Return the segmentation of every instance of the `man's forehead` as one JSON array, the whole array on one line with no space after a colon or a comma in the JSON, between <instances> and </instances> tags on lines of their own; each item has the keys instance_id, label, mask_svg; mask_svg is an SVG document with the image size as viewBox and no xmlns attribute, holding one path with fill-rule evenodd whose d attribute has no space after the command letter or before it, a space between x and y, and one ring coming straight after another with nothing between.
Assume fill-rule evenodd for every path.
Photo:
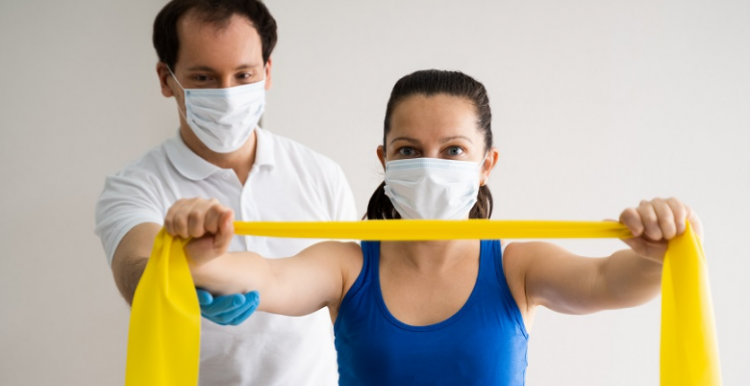
<instances>
[{"instance_id":1,"label":"man's forehead","mask_svg":"<svg viewBox=\"0 0 750 386\"><path fill-rule=\"evenodd\" d=\"M209 20L199 14L193 14L187 14L179 21L177 30L179 43L177 63L181 66L220 68L243 66L255 67L263 64L262 47L262 40L253 25L246 17L239 15L233 15L222 22Z\"/></svg>"},{"instance_id":2,"label":"man's forehead","mask_svg":"<svg viewBox=\"0 0 750 386\"><path fill-rule=\"evenodd\" d=\"M246 17L238 14L233 14L228 17L219 19L207 14L192 10L185 13L180 19L177 24L177 33L181 43L183 37L190 38L198 36L199 37L209 35L219 35L227 33L233 30L246 33L249 39L260 37L252 21Z\"/></svg>"}]
</instances>

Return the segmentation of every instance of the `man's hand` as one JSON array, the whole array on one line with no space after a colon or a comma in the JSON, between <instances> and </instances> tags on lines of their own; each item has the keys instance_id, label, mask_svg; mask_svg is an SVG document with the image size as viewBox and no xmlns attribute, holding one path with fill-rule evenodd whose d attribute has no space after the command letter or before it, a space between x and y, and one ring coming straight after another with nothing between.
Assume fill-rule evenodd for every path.
<instances>
[{"instance_id":1,"label":"man's hand","mask_svg":"<svg viewBox=\"0 0 750 386\"><path fill-rule=\"evenodd\" d=\"M233 222L234 216L232 209L222 205L215 199L208 200L199 198L192 199L181 199L175 202L168 211L164 222L164 226L170 235L193 239L186 246L186 250L190 263L200 266L226 253L234 234Z\"/></svg>"},{"instance_id":2,"label":"man's hand","mask_svg":"<svg viewBox=\"0 0 750 386\"><path fill-rule=\"evenodd\" d=\"M669 240L684 233L686 228L686 224L688 220L699 239L703 237L702 225L697 215L691 209L676 198L663 199L657 198L650 201L642 201L637 208L629 208L623 211L620 217L620 222L628 227L635 237L622 240L631 247L633 251L645 258L659 263L663 262Z\"/></svg>"},{"instance_id":3,"label":"man's hand","mask_svg":"<svg viewBox=\"0 0 750 386\"><path fill-rule=\"evenodd\" d=\"M251 291L244 295L240 294L227 295L214 298L209 292L197 288L197 293L201 310L201 314L206 318L220 325L239 325L255 312L259 304L259 295L257 291Z\"/></svg>"}]
</instances>

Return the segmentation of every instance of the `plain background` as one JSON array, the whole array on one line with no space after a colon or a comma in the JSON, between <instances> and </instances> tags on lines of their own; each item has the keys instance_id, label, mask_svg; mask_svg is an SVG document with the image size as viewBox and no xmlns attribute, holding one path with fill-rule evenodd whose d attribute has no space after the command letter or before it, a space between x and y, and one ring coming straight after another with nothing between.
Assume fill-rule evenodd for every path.
<instances>
[{"instance_id":1,"label":"plain background","mask_svg":"<svg viewBox=\"0 0 750 386\"><path fill-rule=\"evenodd\" d=\"M618 217L621 210L646 198L676 196L691 205L703 218L725 385L750 385L749 239L750 204L750 1L733 1L446 1L268 1L279 24L279 42L274 57L274 81L264 122L265 128L310 146L340 163L351 183L361 213L383 174L374 152L382 137L382 119L390 89L398 78L420 68L460 69L482 81L490 91L500 162L489 183L496 199L496 219L598 220ZM155 72L156 56L150 42L152 21L165 1L50 1L0 1L0 253L0 385L110 385L123 383L128 309L117 293L98 238L93 235L93 209L106 175L115 172L176 132L178 121L174 101L161 97ZM658 385L659 299L639 308L584 316L564 316L541 310L530 336L528 385ZM625 245L613 240L559 242L582 255L603 256Z\"/></svg>"}]
</instances>

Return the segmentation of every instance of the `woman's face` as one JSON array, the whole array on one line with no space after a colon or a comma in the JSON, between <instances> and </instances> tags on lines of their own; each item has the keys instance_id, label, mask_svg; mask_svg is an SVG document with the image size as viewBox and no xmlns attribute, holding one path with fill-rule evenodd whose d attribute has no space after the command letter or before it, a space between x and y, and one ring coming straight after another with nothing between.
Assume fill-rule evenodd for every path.
<instances>
[{"instance_id":1,"label":"woman's face","mask_svg":"<svg viewBox=\"0 0 750 386\"><path fill-rule=\"evenodd\" d=\"M378 155L383 165L389 161L423 157L476 162L482 161L487 153L480 181L484 184L497 160L498 154L495 148L485 149L484 135L478 128L478 119L475 108L468 99L442 94L431 96L415 95L404 100L395 107L391 117L391 129L385 140L385 148L381 145L378 149Z\"/></svg>"}]
</instances>

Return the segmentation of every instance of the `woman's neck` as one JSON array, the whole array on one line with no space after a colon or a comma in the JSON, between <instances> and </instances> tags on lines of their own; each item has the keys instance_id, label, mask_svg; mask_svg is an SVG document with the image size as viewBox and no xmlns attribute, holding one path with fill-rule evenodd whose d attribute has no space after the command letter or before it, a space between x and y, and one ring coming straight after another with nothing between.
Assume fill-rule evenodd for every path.
<instances>
[{"instance_id":1,"label":"woman's neck","mask_svg":"<svg viewBox=\"0 0 750 386\"><path fill-rule=\"evenodd\" d=\"M478 258L481 243L477 240L448 240L444 241L388 242L381 242L381 260L385 259L388 263L405 266L418 272L427 273L438 273L450 271L457 265L469 258Z\"/></svg>"}]
</instances>

